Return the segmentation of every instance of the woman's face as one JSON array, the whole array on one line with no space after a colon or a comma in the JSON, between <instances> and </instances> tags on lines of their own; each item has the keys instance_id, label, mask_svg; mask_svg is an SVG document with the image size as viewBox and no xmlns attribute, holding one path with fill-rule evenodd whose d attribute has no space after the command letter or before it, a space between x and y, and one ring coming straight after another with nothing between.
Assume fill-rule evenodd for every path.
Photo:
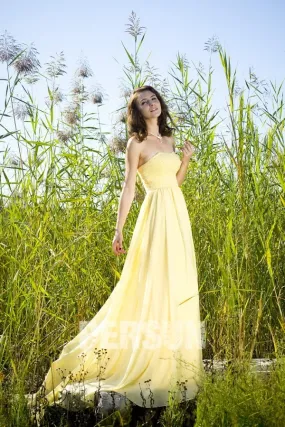
<instances>
[{"instance_id":1,"label":"woman's face","mask_svg":"<svg viewBox=\"0 0 285 427\"><path fill-rule=\"evenodd\" d=\"M147 119L156 118L160 116L161 112L161 106L159 101L156 95L152 92L148 90L146 90L138 94L137 103L138 108L142 114L145 119Z\"/></svg>"}]
</instances>

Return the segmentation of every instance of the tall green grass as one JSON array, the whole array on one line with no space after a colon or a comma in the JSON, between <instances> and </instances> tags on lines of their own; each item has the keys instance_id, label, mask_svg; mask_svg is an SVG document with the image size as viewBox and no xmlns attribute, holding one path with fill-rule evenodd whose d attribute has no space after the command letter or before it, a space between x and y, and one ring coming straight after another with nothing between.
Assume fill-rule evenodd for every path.
<instances>
[{"instance_id":1,"label":"tall green grass","mask_svg":"<svg viewBox=\"0 0 285 427\"><path fill-rule=\"evenodd\" d=\"M39 74L35 51L25 75L21 70L21 58L31 54L14 43L15 55L4 62L7 72L1 83L6 84L4 104L0 114L2 153L3 157L0 172L0 306L1 310L0 383L14 391L21 383L28 393L40 385L51 361L59 354L62 348L78 331L78 321L91 319L107 299L119 279L124 260L113 256L111 246L119 196L124 176L124 150L128 138L125 113L128 96L133 88L146 83L152 84L160 90L169 106L176 125L175 138L180 148L187 138L197 147L195 158L191 161L187 178L182 186L190 216L198 266L201 318L206 320L207 342L203 357L232 360L250 359L257 357L283 357L285 342L284 300L285 254L285 175L283 86L259 80L251 69L242 89L237 83L236 70L232 69L230 57L216 40L209 40L205 46L209 53L209 64L207 72L201 65L190 67L186 59L178 54L170 75L172 79L171 85L152 70L147 62L140 64L139 53L145 34L139 39L142 29L135 26L132 16L129 32L134 41L134 50L131 54L124 45L128 63L124 68L125 85L115 134L109 136L102 129L99 107L103 104L102 94L98 89L88 97L84 80L92 75L85 63L77 72L78 80L72 91L72 102L62 113L58 78L65 73L64 56L50 62L45 71ZM223 72L228 94L226 113L213 108L213 54ZM135 199L124 227L124 242L127 249L144 194L142 185L138 177ZM38 106L26 80L35 76L47 81L47 102L45 106ZM8 141L18 149L13 154L6 145ZM88 112L87 101L91 95L93 110ZM14 94L21 86L23 99Z\"/></svg>"}]
</instances>

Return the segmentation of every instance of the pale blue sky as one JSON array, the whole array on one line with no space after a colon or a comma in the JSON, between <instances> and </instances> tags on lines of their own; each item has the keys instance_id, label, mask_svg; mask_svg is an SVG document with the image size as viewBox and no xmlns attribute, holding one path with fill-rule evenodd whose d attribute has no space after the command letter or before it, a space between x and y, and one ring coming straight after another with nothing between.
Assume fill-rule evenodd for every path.
<instances>
[{"instance_id":1,"label":"pale blue sky","mask_svg":"<svg viewBox=\"0 0 285 427\"><path fill-rule=\"evenodd\" d=\"M251 66L260 79L269 79L281 83L285 75L285 28L284 24L285 8L285 0L259 0L230 2L225 0L209 1L177 0L173 2L147 0L143 1L97 1L84 0L80 2L62 0L43 2L32 0L7 2L0 0L1 12L1 35L6 30L19 42L28 43L34 42L42 66L57 52L64 51L68 67L68 73L60 80L63 90L70 88L71 81L81 53L86 56L95 76L87 80L90 87L96 82L102 85L109 98L101 110L103 119L106 124L105 131L111 124L111 112L123 105L119 97L119 89L120 79L123 75L122 66L128 62L121 42L133 53L133 38L125 31L129 22L129 16L133 10L140 20L140 25L146 27L146 37L140 53L142 63L151 51L150 63L162 77L167 77L172 85L172 78L168 73L179 52L197 65L201 61L207 69L209 54L204 49L205 42L215 34L230 56L233 67L238 67L238 80L243 84L243 78L247 76ZM213 84L215 91L215 104L223 108L225 103L224 78L217 54L212 58L212 64L215 70ZM5 67L0 63L0 78L5 77ZM3 100L4 82L0 82L0 93ZM33 93L46 94L45 89L41 87Z\"/></svg>"}]
</instances>

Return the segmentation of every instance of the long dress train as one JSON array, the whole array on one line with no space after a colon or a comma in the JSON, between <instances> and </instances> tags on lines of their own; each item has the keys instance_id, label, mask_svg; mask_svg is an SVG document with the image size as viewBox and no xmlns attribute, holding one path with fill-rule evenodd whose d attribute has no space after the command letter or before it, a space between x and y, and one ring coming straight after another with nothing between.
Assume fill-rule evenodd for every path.
<instances>
[{"instance_id":1,"label":"long dress train","mask_svg":"<svg viewBox=\"0 0 285 427\"><path fill-rule=\"evenodd\" d=\"M157 152L137 170L146 190L146 195L139 213L127 253L121 276L109 298L93 318L78 335L65 345L57 360L53 362L44 380L45 397L50 404L61 404L62 390L74 390L76 385L84 385L84 399L92 405L95 390L114 391L123 395L136 404L147 408L165 406L169 405L169 392L178 382L184 382L184 400L194 399L199 387L200 374L203 370L199 302L198 285L195 254L189 217L183 193L177 183L176 174L182 161L175 152ZM36 394L27 396L35 398Z\"/></svg>"}]
</instances>

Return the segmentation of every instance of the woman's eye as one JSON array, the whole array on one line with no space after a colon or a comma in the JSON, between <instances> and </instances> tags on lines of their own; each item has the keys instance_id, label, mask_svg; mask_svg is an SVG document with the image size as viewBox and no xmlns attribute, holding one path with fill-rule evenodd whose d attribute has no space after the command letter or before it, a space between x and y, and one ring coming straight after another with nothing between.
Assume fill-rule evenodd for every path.
<instances>
[{"instance_id":1,"label":"woman's eye","mask_svg":"<svg viewBox=\"0 0 285 427\"><path fill-rule=\"evenodd\" d=\"M152 101L157 99L158 98L154 97L151 99ZM143 101L141 105L144 105L145 103L145 101Z\"/></svg>"}]
</instances>

